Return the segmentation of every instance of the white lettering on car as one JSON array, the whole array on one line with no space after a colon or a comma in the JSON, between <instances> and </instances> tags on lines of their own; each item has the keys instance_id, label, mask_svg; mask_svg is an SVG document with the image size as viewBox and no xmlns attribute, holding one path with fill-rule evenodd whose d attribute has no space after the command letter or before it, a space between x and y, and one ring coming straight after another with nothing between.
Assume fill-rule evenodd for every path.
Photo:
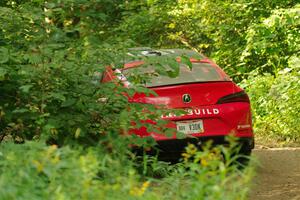
<instances>
[{"instance_id":1,"label":"white lettering on car","mask_svg":"<svg viewBox=\"0 0 300 200\"><path fill-rule=\"evenodd\" d=\"M214 114L219 114L219 112L220 114L219 109L214 108L213 111Z\"/></svg>"},{"instance_id":2,"label":"white lettering on car","mask_svg":"<svg viewBox=\"0 0 300 200\"><path fill-rule=\"evenodd\" d=\"M200 113L200 109L195 109L194 112L196 115L200 115L201 111Z\"/></svg>"},{"instance_id":3,"label":"white lettering on car","mask_svg":"<svg viewBox=\"0 0 300 200\"><path fill-rule=\"evenodd\" d=\"M175 116L177 115L173 113L169 113L168 115L162 115L161 118L172 118L177 117L189 116L198 115L196 116L204 115L202 116L209 115L218 115L220 112L221 111L217 108L212 108L214 109L208 108L206 109L186 109L187 114L180 114L179 116Z\"/></svg>"}]
</instances>

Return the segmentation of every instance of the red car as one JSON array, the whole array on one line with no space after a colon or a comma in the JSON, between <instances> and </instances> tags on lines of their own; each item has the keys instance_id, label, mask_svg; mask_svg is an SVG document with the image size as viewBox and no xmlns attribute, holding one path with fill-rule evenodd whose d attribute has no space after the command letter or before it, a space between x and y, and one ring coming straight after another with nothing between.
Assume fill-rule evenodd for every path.
<instances>
[{"instance_id":1,"label":"red car","mask_svg":"<svg viewBox=\"0 0 300 200\"><path fill-rule=\"evenodd\" d=\"M172 113L161 117L169 121L167 127L176 129L180 132L192 137L188 137L184 139L177 139L175 136L171 138L160 134L148 133L144 127L134 131L134 133L142 137L151 135L157 142L160 149L167 157L178 156L183 150L187 143L193 143L199 145L205 141L212 140L216 144L226 144L224 137L233 133L241 144L241 153L249 155L254 146L254 138L252 126L250 103L247 94L238 86L213 62L207 58L196 59L200 55L190 50L167 49L163 50L152 50L146 49L139 52L143 56L156 56L169 55L178 56L185 55L189 57L192 64L192 69L189 69L186 65L180 64L180 73L176 78L172 78L165 76L154 76L146 86L155 92L158 96L135 95L131 101L159 105L164 105L168 108L185 110L187 112L178 116ZM137 60L125 64L123 69L113 71L111 69L106 72L102 78L102 82L111 81L117 77L122 80L127 87L130 83L126 81L126 76L145 62ZM151 67L144 67L139 69L145 73L152 71Z\"/></svg>"}]
</instances>

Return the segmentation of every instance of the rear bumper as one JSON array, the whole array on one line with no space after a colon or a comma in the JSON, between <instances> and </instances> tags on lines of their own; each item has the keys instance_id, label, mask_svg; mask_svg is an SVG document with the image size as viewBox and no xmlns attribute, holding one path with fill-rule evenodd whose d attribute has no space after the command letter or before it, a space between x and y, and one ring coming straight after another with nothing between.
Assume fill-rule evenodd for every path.
<instances>
[{"instance_id":1,"label":"rear bumper","mask_svg":"<svg viewBox=\"0 0 300 200\"><path fill-rule=\"evenodd\" d=\"M175 160L181 157L181 154L185 151L185 147L189 144L193 144L199 148L201 149L206 142L211 141L213 146L222 145L228 146L228 142L225 138L225 136L215 136L213 137L201 137L193 138L177 139L167 140L157 141L157 146L148 151L147 150L147 154L152 155L158 155L160 159L167 160ZM237 141L241 146L240 152L251 152L255 145L254 138L252 137L239 137L241 138L237 138ZM142 153L142 149L136 149L138 154Z\"/></svg>"},{"instance_id":2,"label":"rear bumper","mask_svg":"<svg viewBox=\"0 0 300 200\"><path fill-rule=\"evenodd\" d=\"M188 144L193 144L199 147L201 147L205 142L212 141L214 146L215 145L227 145L228 143L225 138L224 136L216 136L212 137L203 137L191 138L181 139L169 140L157 141L158 145L157 146L161 151L168 152L182 152L187 145ZM237 140L240 145L241 143L242 148L246 148L253 149L254 147L254 138L252 137L242 137Z\"/></svg>"}]
</instances>

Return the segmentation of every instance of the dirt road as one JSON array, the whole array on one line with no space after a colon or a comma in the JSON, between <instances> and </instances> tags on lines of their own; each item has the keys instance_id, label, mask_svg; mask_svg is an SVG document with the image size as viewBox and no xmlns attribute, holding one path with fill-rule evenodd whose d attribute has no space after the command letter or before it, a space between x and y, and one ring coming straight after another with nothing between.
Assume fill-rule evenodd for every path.
<instances>
[{"instance_id":1,"label":"dirt road","mask_svg":"<svg viewBox=\"0 0 300 200\"><path fill-rule=\"evenodd\" d=\"M249 200L300 200L300 148L276 148L272 149L255 149L254 154L260 162L260 165L257 170L257 174L254 179L252 188Z\"/></svg>"}]
</instances>

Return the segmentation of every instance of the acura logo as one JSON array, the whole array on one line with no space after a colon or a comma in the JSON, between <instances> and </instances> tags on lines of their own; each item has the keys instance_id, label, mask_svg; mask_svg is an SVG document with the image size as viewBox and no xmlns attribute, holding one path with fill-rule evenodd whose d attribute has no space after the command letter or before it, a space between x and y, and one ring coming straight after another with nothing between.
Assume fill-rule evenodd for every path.
<instances>
[{"instance_id":1,"label":"acura logo","mask_svg":"<svg viewBox=\"0 0 300 200\"><path fill-rule=\"evenodd\" d=\"M190 103L191 101L191 96L188 94L184 94L182 97L183 102L186 103Z\"/></svg>"}]
</instances>

